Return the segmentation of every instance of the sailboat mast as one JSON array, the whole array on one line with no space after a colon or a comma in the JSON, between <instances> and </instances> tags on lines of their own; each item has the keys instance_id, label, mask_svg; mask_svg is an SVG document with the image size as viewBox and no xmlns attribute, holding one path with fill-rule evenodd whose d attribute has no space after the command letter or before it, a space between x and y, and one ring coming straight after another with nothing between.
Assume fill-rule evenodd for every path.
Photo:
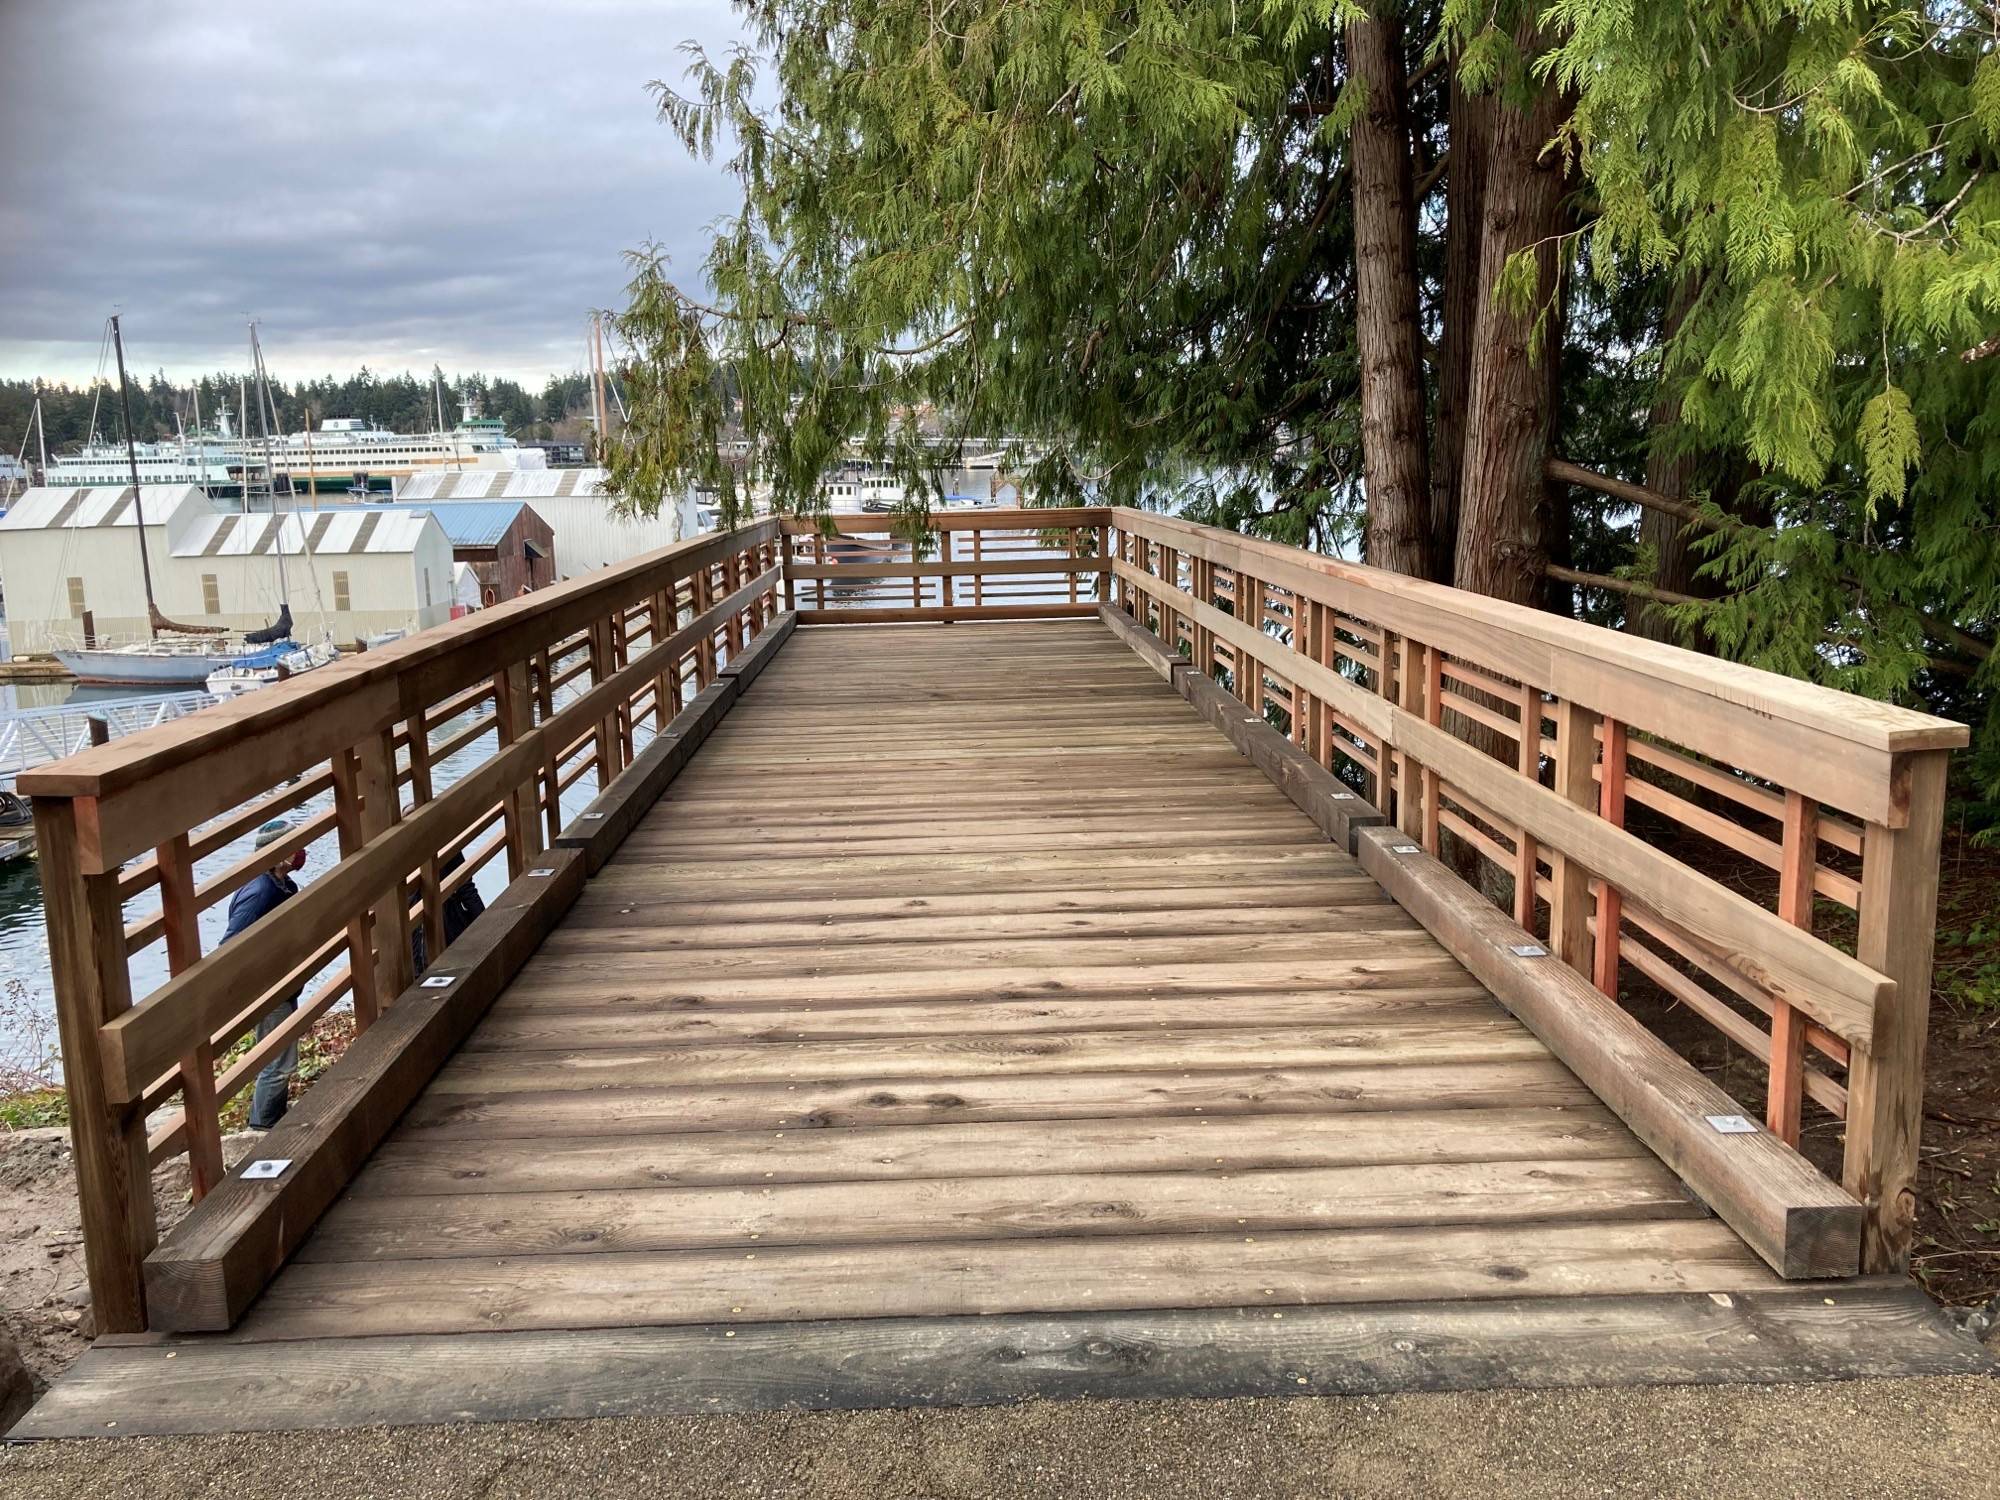
<instances>
[{"instance_id":1,"label":"sailboat mast","mask_svg":"<svg viewBox=\"0 0 2000 1500\"><path fill-rule=\"evenodd\" d=\"M129 385L124 358L119 316L115 314L110 319L116 356L129 469L133 489L139 548L148 612L147 626L149 638L157 638L159 613L155 599L145 532L145 522L129 394Z\"/></svg>"},{"instance_id":2,"label":"sailboat mast","mask_svg":"<svg viewBox=\"0 0 2000 1500\"><path fill-rule=\"evenodd\" d=\"M253 372L259 385L260 399L258 408L260 432L271 498L272 512L277 519L274 546L277 558L282 611L288 608L289 589L284 560L283 520L278 508L275 469L268 412L268 384L255 322L251 321L250 326Z\"/></svg>"},{"instance_id":3,"label":"sailboat mast","mask_svg":"<svg viewBox=\"0 0 2000 1500\"><path fill-rule=\"evenodd\" d=\"M600 316L594 311L591 315L593 402L596 431L597 461L604 462L608 447L608 410L606 401Z\"/></svg>"},{"instance_id":4,"label":"sailboat mast","mask_svg":"<svg viewBox=\"0 0 2000 1500\"><path fill-rule=\"evenodd\" d=\"M200 381L196 380L191 388L191 404L196 455L195 459L197 482L205 498L213 500L209 487L206 460L206 443L203 435L200 405Z\"/></svg>"},{"instance_id":5,"label":"sailboat mast","mask_svg":"<svg viewBox=\"0 0 2000 1500\"><path fill-rule=\"evenodd\" d=\"M41 483L47 483L47 458L45 421L41 393L37 379L35 391L34 416L36 426L42 478Z\"/></svg>"}]
</instances>

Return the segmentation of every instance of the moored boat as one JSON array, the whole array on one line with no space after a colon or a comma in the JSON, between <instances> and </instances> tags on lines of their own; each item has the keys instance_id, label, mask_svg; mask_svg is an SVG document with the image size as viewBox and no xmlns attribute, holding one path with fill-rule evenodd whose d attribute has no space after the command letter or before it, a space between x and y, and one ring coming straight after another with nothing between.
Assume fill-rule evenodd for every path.
<instances>
[{"instance_id":1,"label":"moored boat","mask_svg":"<svg viewBox=\"0 0 2000 1500\"><path fill-rule=\"evenodd\" d=\"M232 698L330 663L339 657L339 651L329 639L305 648L286 640L237 658L210 674L205 680L206 690L221 699Z\"/></svg>"}]
</instances>

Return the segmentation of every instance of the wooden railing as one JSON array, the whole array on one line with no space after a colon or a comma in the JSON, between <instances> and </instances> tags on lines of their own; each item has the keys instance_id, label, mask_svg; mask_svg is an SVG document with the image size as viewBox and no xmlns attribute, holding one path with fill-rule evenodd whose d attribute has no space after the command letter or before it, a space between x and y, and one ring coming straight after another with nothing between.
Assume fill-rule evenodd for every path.
<instances>
[{"instance_id":1,"label":"wooden railing","mask_svg":"<svg viewBox=\"0 0 2000 1500\"><path fill-rule=\"evenodd\" d=\"M800 623L891 623L1091 617L1108 594L1107 508L981 509L934 511L920 539L902 533L894 516L841 513L822 521L788 518L784 521L787 606L798 608Z\"/></svg>"},{"instance_id":2,"label":"wooden railing","mask_svg":"<svg viewBox=\"0 0 2000 1500\"><path fill-rule=\"evenodd\" d=\"M564 795L587 780L604 785L770 622L778 610L780 527L767 520L723 536L704 537L530 596L22 775L19 787L34 798L55 990L97 1327L109 1333L145 1328L143 1261L157 1240L150 1167L185 1151L197 1200L223 1179L220 1110L336 1003L349 998L362 1034L413 981L413 930L433 960L445 951L444 902L496 859L517 879L562 830ZM304 888L233 941L217 946L222 904L264 871L303 848L324 862ZM304 991L296 1012L262 1039L236 1053L279 998ZM260 850L246 847L255 829L284 816L295 831ZM167 978L142 994L133 971L157 973L163 949Z\"/></svg>"},{"instance_id":3,"label":"wooden railing","mask_svg":"<svg viewBox=\"0 0 2000 1500\"><path fill-rule=\"evenodd\" d=\"M1964 726L1536 611L1150 513L1117 510L1113 548L1119 605L1259 715L1272 715L1313 760L1344 775L1416 845L1454 860L1565 961L1614 998L1631 974L1645 977L1767 1067L1766 1128L1796 1146L1806 1099L1845 1124L1843 1185L1864 1206L1863 1262L1878 1269L1905 1261L1911 1236L1940 838L1949 751L1968 742ZM1720 882L1700 867L1703 850L1772 872L1754 893ZM1851 950L1830 938L1843 928L1856 934Z\"/></svg>"}]
</instances>

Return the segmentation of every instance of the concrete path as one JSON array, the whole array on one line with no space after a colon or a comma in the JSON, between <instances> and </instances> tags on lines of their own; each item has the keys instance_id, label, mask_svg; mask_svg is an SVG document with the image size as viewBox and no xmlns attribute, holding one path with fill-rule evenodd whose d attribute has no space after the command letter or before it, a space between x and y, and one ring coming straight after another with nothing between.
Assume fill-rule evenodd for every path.
<instances>
[{"instance_id":1,"label":"concrete path","mask_svg":"<svg viewBox=\"0 0 2000 1500\"><path fill-rule=\"evenodd\" d=\"M1714 1500L1721 1496L1973 1500L2000 1495L2000 1380L1964 1377L1797 1386L1656 1388L1169 1403L1083 1402L975 1409L805 1413L342 1431L265 1436L55 1442L0 1451L0 1496L110 1500L356 1496L442 1500L509 1497L864 1497L1256 1497L1683 1497Z\"/></svg>"}]
</instances>

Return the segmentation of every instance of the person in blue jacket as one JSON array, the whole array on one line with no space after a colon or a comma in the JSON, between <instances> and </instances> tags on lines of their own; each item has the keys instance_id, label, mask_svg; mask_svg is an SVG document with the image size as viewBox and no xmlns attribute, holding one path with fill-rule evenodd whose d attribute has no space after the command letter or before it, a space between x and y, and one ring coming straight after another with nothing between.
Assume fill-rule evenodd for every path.
<instances>
[{"instance_id":1,"label":"person in blue jacket","mask_svg":"<svg viewBox=\"0 0 2000 1500\"><path fill-rule=\"evenodd\" d=\"M299 891L292 877L305 864L305 851L300 847L286 853L235 894L229 906L227 926L222 940L225 944ZM290 1085L298 1066L298 1045L296 1039L265 1064L255 1081L248 1123L252 1130L266 1131L278 1124L288 1110ZM281 998L258 1023L256 1036L262 1040L297 1010L299 991ZM295 831L293 823L277 818L257 828L253 846L259 851L289 838Z\"/></svg>"}]
</instances>

